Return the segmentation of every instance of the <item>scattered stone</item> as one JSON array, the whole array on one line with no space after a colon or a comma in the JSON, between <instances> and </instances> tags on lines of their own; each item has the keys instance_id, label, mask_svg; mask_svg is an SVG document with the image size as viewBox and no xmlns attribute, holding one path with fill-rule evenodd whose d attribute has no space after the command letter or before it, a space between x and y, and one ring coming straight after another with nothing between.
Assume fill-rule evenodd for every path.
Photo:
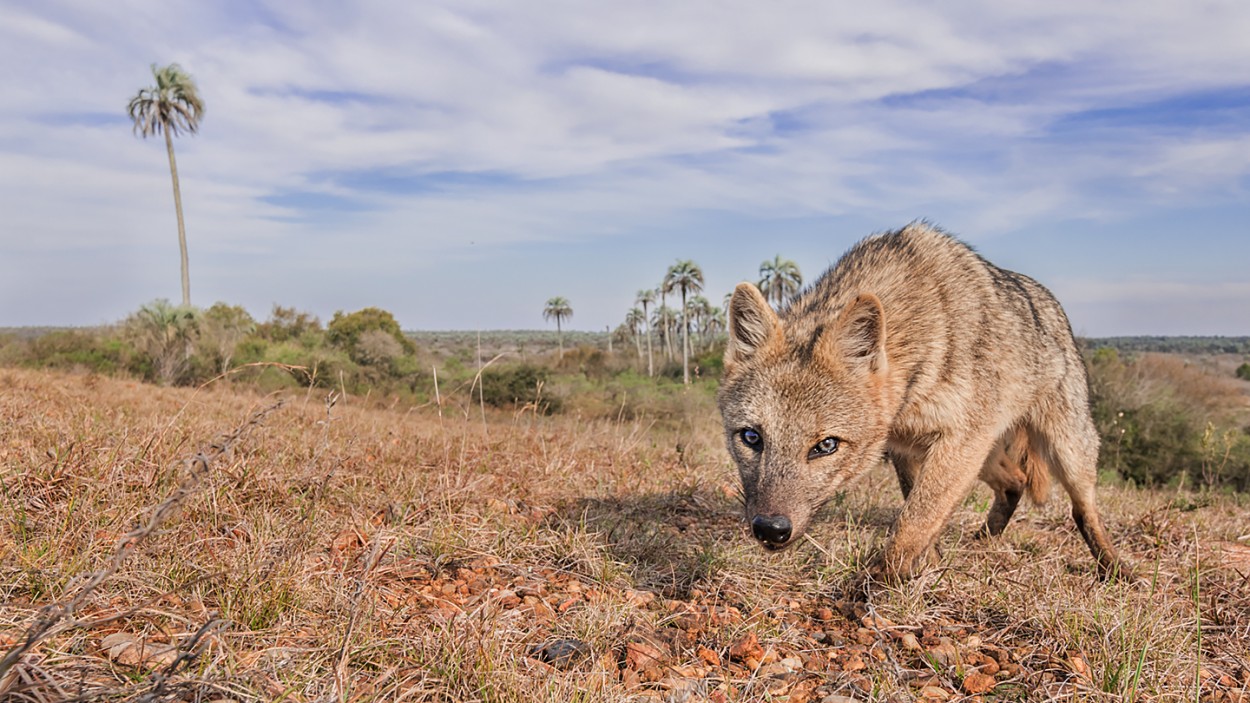
<instances>
[{"instance_id":1,"label":"scattered stone","mask_svg":"<svg viewBox=\"0 0 1250 703\"><path fill-rule=\"evenodd\" d=\"M631 641L626 645L625 664L627 669L640 672L660 665L665 657L664 651L649 643L638 641Z\"/></svg>"},{"instance_id":2,"label":"scattered stone","mask_svg":"<svg viewBox=\"0 0 1250 703\"><path fill-rule=\"evenodd\" d=\"M107 658L119 665L152 669L170 665L178 658L177 646L169 644L147 642L130 633L119 632L109 635L102 639L101 646Z\"/></svg>"},{"instance_id":3,"label":"scattered stone","mask_svg":"<svg viewBox=\"0 0 1250 703\"><path fill-rule=\"evenodd\" d=\"M976 695L986 693L993 689L996 683L994 677L981 673L971 673L962 680L962 688L965 693L972 695Z\"/></svg>"},{"instance_id":4,"label":"scattered stone","mask_svg":"<svg viewBox=\"0 0 1250 703\"><path fill-rule=\"evenodd\" d=\"M891 627L895 624L882 616L866 615L861 620L861 624L866 628L876 630L884 630Z\"/></svg>"},{"instance_id":5,"label":"scattered stone","mask_svg":"<svg viewBox=\"0 0 1250 703\"><path fill-rule=\"evenodd\" d=\"M721 658L715 651L703 646L699 646L696 651L698 658L709 666L714 667L719 667L721 664Z\"/></svg>"},{"instance_id":6,"label":"scattered stone","mask_svg":"<svg viewBox=\"0 0 1250 703\"><path fill-rule=\"evenodd\" d=\"M573 665L577 661L591 653L591 648L587 643L574 639L559 639L544 644L534 648L529 655L534 658L558 668L567 668Z\"/></svg>"},{"instance_id":7,"label":"scattered stone","mask_svg":"<svg viewBox=\"0 0 1250 703\"><path fill-rule=\"evenodd\" d=\"M941 637L937 645L930 647L927 653L934 661L948 667L954 665L958 659L958 652L952 640L946 637Z\"/></svg>"},{"instance_id":8,"label":"scattered stone","mask_svg":"<svg viewBox=\"0 0 1250 703\"><path fill-rule=\"evenodd\" d=\"M919 651L922 647L914 634L909 632L905 632L899 638L901 646L907 651Z\"/></svg>"},{"instance_id":9,"label":"scattered stone","mask_svg":"<svg viewBox=\"0 0 1250 703\"><path fill-rule=\"evenodd\" d=\"M942 701L948 700L952 695L944 689L934 686L927 686L919 690L919 695L921 698L925 698Z\"/></svg>"},{"instance_id":10,"label":"scattered stone","mask_svg":"<svg viewBox=\"0 0 1250 703\"><path fill-rule=\"evenodd\" d=\"M655 593L647 591L635 590L630 589L625 592L625 602L630 605L641 608L645 607L655 601L656 597Z\"/></svg>"},{"instance_id":11,"label":"scattered stone","mask_svg":"<svg viewBox=\"0 0 1250 703\"><path fill-rule=\"evenodd\" d=\"M730 647L729 654L731 660L745 663L748 659L752 659L758 662L764 657L764 651L758 640L757 635L753 632L749 632L748 634L737 641Z\"/></svg>"},{"instance_id":12,"label":"scattered stone","mask_svg":"<svg viewBox=\"0 0 1250 703\"><path fill-rule=\"evenodd\" d=\"M858 699L842 695L833 694L821 699L820 703L862 703Z\"/></svg>"}]
</instances>

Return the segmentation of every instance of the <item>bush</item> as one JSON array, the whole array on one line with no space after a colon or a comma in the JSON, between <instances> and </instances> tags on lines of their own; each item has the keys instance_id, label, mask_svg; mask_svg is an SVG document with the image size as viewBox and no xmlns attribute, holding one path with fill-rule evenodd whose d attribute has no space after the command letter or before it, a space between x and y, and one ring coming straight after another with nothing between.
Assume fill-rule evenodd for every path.
<instances>
[{"instance_id":1,"label":"bush","mask_svg":"<svg viewBox=\"0 0 1250 703\"><path fill-rule=\"evenodd\" d=\"M543 414L559 412L563 405L561 399L550 394L545 388L549 378L549 373L547 369L529 364L486 369L481 374L481 398L484 403L496 407L513 407L532 404Z\"/></svg>"},{"instance_id":2,"label":"bush","mask_svg":"<svg viewBox=\"0 0 1250 703\"><path fill-rule=\"evenodd\" d=\"M1114 350L1099 349L1089 363L1093 416L1102 436L1102 464L1140 485L1153 486L1180 483L1230 486L1244 491L1250 484L1250 438L1238 428L1244 403L1235 382L1209 373L1174 356L1152 353L1124 362Z\"/></svg>"},{"instance_id":3,"label":"bush","mask_svg":"<svg viewBox=\"0 0 1250 703\"><path fill-rule=\"evenodd\" d=\"M256 333L266 340L273 342L283 342L293 340L300 340L307 346L311 346L306 340L315 340L321 337L321 327L319 319L311 314L275 304L269 320L257 326Z\"/></svg>"},{"instance_id":4,"label":"bush","mask_svg":"<svg viewBox=\"0 0 1250 703\"><path fill-rule=\"evenodd\" d=\"M196 343L196 356L200 358L197 366L203 366L206 370L202 373L223 374L230 369L240 343L257 329L255 321L242 306L231 306L220 301L202 312L199 337Z\"/></svg>"},{"instance_id":5,"label":"bush","mask_svg":"<svg viewBox=\"0 0 1250 703\"><path fill-rule=\"evenodd\" d=\"M27 367L85 371L104 374L117 374L127 372L137 372L141 374L144 368L132 346L116 335L90 330L60 330L41 335L26 342L12 341L10 354L13 362Z\"/></svg>"},{"instance_id":6,"label":"bush","mask_svg":"<svg viewBox=\"0 0 1250 703\"><path fill-rule=\"evenodd\" d=\"M176 306L164 299L159 299L142 307L128 318L124 325L125 336L146 359L150 372L144 375L149 380L154 380L163 385L188 382L193 348L199 336L202 313L196 308L185 306Z\"/></svg>"},{"instance_id":7,"label":"bush","mask_svg":"<svg viewBox=\"0 0 1250 703\"><path fill-rule=\"evenodd\" d=\"M360 346L362 339L371 332L380 333L391 338L399 348L398 352L389 355L388 360L405 353L412 354L415 350L415 345L403 335L399 325L390 312L372 306L352 313L336 312L326 329L326 338L329 343L347 350L350 356L358 362L365 363L360 356L361 351ZM378 351L378 334L372 335L373 351Z\"/></svg>"},{"instance_id":8,"label":"bush","mask_svg":"<svg viewBox=\"0 0 1250 703\"><path fill-rule=\"evenodd\" d=\"M1248 362L1240 365L1235 372L1235 376L1240 379L1250 381L1250 362Z\"/></svg>"}]
</instances>

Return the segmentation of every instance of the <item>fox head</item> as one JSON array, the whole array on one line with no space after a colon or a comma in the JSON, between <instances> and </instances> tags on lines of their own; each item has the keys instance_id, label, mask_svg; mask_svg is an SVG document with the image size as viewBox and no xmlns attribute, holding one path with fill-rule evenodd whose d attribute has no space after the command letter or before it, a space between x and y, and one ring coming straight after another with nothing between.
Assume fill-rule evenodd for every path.
<instances>
[{"instance_id":1,"label":"fox head","mask_svg":"<svg viewBox=\"0 0 1250 703\"><path fill-rule=\"evenodd\" d=\"M728 449L740 471L747 520L755 537L769 550L779 550L794 543L804 533L816 511L846 484L881 463L889 428L885 315L879 298L867 293L821 320L811 315L779 317L754 285L739 283L730 301L728 344L725 355L725 373L718 397Z\"/></svg>"}]
</instances>

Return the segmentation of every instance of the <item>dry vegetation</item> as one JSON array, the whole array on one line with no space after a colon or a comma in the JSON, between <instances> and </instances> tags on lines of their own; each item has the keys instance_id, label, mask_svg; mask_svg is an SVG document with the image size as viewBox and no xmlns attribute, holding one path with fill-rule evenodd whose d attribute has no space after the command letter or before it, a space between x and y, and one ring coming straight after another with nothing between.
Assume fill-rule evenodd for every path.
<instances>
[{"instance_id":1,"label":"dry vegetation","mask_svg":"<svg viewBox=\"0 0 1250 703\"><path fill-rule=\"evenodd\" d=\"M201 390L162 388L96 376L0 369L0 657L0 696L10 700L564 701L1129 700L1250 701L1250 501L1245 496L1103 487L1102 498L1111 533L1150 577L1149 583L1100 583L1060 500L1024 511L1003 539L980 543L968 539L988 509L989 495L979 490L962 506L943 540L943 561L916 581L857 600L844 592L883 534L900 502L892 477L880 471L831 506L807 543L780 555L766 555L744 536L714 407L705 395L689 402L678 421L589 421L522 411L487 415L364 408L352 398L329 402L324 389L291 393L263 419L252 419L276 400L219 382Z\"/></svg>"}]
</instances>

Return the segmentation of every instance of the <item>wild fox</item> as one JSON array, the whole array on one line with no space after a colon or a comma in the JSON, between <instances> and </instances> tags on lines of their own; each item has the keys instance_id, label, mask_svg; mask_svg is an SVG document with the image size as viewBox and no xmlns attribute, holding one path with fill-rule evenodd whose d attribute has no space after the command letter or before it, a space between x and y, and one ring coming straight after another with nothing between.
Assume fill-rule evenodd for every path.
<instances>
[{"instance_id":1,"label":"wild fox","mask_svg":"<svg viewBox=\"0 0 1250 703\"><path fill-rule=\"evenodd\" d=\"M1129 572L1107 536L1094 503L1099 438L1090 415L1087 376L1067 318L1052 294L1031 278L996 267L962 243L924 222L906 228L862 240L811 286L776 314L754 285L738 284L731 301L724 378L718 398L728 447L740 470L747 516L755 537L769 550L785 549L804 533L817 509L840 489L886 459L893 464L905 501L890 539L872 570L879 578L910 578L977 477L989 484L996 495L982 534L1001 534L1025 491L1038 503L1045 499L1053 475L1071 496L1073 517L1102 574Z\"/></svg>"}]
</instances>

